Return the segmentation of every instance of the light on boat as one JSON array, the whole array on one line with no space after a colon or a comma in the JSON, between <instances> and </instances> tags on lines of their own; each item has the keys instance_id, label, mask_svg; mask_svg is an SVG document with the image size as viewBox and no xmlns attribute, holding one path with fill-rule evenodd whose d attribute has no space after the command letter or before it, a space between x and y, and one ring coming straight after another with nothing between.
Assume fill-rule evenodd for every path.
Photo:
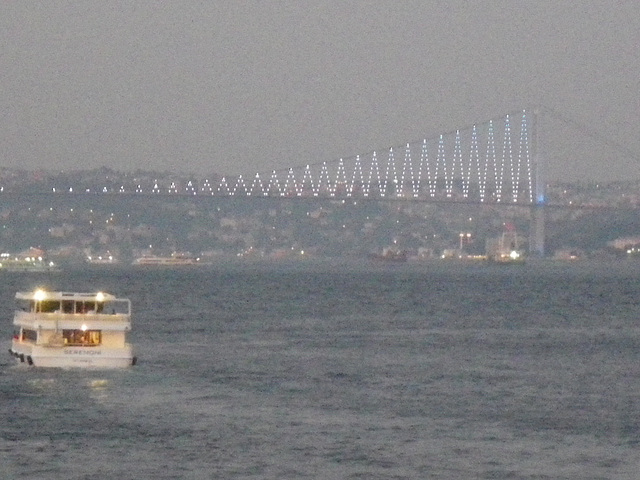
<instances>
[{"instance_id":1,"label":"light on boat","mask_svg":"<svg viewBox=\"0 0 640 480\"><path fill-rule=\"evenodd\" d=\"M104 301L104 294L102 292L98 292L96 295L96 301L100 302Z\"/></svg>"},{"instance_id":2,"label":"light on boat","mask_svg":"<svg viewBox=\"0 0 640 480\"><path fill-rule=\"evenodd\" d=\"M511 250L510 256L513 260L517 259L519 257L519 253L517 251L513 250L512 252Z\"/></svg>"},{"instance_id":3,"label":"light on boat","mask_svg":"<svg viewBox=\"0 0 640 480\"><path fill-rule=\"evenodd\" d=\"M44 300L46 296L46 292L44 290L40 289L39 289L34 292L34 298L36 301L40 301Z\"/></svg>"},{"instance_id":4,"label":"light on boat","mask_svg":"<svg viewBox=\"0 0 640 480\"><path fill-rule=\"evenodd\" d=\"M86 324L82 324L81 329L83 332L87 330L87 328Z\"/></svg>"}]
</instances>

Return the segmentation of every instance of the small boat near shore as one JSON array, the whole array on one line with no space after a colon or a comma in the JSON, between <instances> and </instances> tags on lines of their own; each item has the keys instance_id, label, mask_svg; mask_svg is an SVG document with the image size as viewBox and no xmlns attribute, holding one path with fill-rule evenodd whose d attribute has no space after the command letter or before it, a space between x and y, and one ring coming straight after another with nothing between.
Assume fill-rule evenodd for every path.
<instances>
[{"instance_id":1,"label":"small boat near shore","mask_svg":"<svg viewBox=\"0 0 640 480\"><path fill-rule=\"evenodd\" d=\"M9 351L19 362L38 367L63 367L124 368L136 364L132 346L126 342L126 335L131 329L131 300L102 292L92 293L54 292L39 289L33 292L18 292L15 297L17 305L13 320L15 331Z\"/></svg>"}]
</instances>

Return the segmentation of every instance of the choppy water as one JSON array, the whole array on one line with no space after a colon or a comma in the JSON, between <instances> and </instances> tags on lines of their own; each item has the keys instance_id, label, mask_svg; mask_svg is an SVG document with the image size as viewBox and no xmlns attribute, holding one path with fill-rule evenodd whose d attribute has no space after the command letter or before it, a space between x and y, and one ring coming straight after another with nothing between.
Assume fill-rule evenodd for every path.
<instances>
[{"instance_id":1,"label":"choppy water","mask_svg":"<svg viewBox=\"0 0 640 480\"><path fill-rule=\"evenodd\" d=\"M624 263L614 265L548 264L510 268L452 264L356 265L325 264L224 266L203 270L161 271L125 270L58 273L54 275L13 274L0 277L0 331L6 346L0 360L0 479L100 479L105 478L206 479L213 478L333 479L510 478L537 479L640 478L640 264ZM39 370L16 364L8 354L14 293L45 284L54 289L85 291L105 290L133 299L134 329L130 337L140 361L129 371Z\"/></svg>"}]
</instances>

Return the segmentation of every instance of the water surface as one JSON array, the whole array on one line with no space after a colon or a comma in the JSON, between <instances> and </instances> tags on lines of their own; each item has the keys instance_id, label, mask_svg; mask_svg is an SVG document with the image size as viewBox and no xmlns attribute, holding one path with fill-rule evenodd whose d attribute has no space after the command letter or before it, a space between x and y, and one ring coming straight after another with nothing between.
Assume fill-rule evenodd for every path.
<instances>
[{"instance_id":1,"label":"water surface","mask_svg":"<svg viewBox=\"0 0 640 480\"><path fill-rule=\"evenodd\" d=\"M227 264L204 269L164 270L126 268L111 270L68 271L56 274L5 274L0 281L0 333L7 344L0 362L0 465L3 478L38 479L152 478L157 479L260 478L412 479L417 478L510 478L539 479L636 478L640 469L639 264L594 264L544 263L513 267L437 263L396 265L329 262L292 264ZM134 312L132 341L140 362L128 371L37 370L16 364L8 354L14 293L40 286L69 291L107 291L132 299Z\"/></svg>"}]
</instances>

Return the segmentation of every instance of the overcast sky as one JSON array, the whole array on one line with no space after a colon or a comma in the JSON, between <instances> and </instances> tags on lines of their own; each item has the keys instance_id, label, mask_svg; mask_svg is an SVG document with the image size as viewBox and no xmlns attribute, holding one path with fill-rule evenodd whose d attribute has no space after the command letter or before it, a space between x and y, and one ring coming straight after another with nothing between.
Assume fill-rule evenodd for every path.
<instances>
[{"instance_id":1,"label":"overcast sky","mask_svg":"<svg viewBox=\"0 0 640 480\"><path fill-rule=\"evenodd\" d=\"M42 168L76 169L106 166L119 170L152 169L208 174L248 174L338 159L427 138L535 105L544 105L576 124L545 115L545 145L550 175L574 178L640 178L640 106L640 9L636 0L622 1L536 0L356 1L249 1L229 0L191 1L17 1L0 2L0 167L35 169Z\"/></svg>"}]
</instances>

